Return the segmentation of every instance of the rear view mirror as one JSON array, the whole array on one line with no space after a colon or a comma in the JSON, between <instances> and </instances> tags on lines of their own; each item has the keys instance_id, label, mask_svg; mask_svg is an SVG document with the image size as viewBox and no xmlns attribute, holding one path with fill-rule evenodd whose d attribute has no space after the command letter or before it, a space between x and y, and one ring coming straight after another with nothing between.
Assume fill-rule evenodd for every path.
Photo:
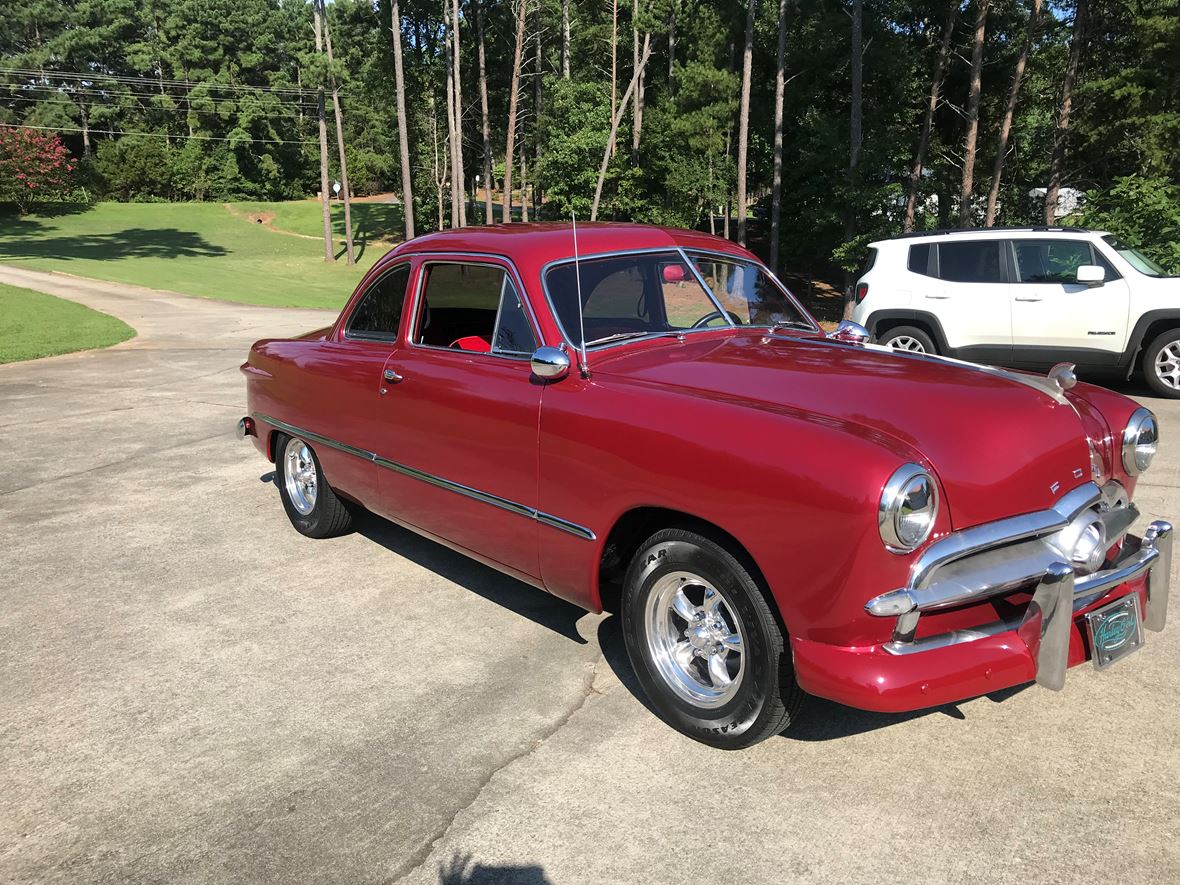
<instances>
[{"instance_id":1,"label":"rear view mirror","mask_svg":"<svg viewBox=\"0 0 1180 885\"><path fill-rule=\"evenodd\" d=\"M1076 274L1077 282L1090 286L1099 286L1103 284L1105 280L1105 272L1102 267L1095 265L1082 265L1077 268Z\"/></svg>"}]
</instances>

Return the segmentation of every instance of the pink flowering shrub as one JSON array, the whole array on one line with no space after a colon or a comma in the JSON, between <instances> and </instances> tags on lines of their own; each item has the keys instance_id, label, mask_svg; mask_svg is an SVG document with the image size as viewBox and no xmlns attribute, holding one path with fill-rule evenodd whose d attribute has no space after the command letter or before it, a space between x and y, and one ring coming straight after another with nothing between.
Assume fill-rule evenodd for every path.
<instances>
[{"instance_id":1,"label":"pink flowering shrub","mask_svg":"<svg viewBox=\"0 0 1180 885\"><path fill-rule=\"evenodd\" d=\"M71 185L75 162L57 134L25 128L0 127L0 200L15 202L20 214L26 214L33 202L58 198L68 191Z\"/></svg>"}]
</instances>

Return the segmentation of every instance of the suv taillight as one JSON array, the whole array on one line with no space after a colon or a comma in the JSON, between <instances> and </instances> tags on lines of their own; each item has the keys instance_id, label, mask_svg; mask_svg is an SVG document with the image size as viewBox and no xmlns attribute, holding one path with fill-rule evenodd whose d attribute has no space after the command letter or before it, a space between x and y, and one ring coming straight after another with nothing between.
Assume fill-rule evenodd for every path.
<instances>
[{"instance_id":1,"label":"suv taillight","mask_svg":"<svg viewBox=\"0 0 1180 885\"><path fill-rule=\"evenodd\" d=\"M869 290L869 285L866 283L860 283L856 286L855 295L857 303L862 302L867 295Z\"/></svg>"}]
</instances>

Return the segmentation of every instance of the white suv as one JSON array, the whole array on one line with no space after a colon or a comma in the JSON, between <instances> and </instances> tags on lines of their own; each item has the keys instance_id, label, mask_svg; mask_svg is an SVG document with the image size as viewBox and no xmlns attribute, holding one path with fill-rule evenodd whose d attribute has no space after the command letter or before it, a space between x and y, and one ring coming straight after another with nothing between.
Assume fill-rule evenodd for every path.
<instances>
[{"instance_id":1,"label":"white suv","mask_svg":"<svg viewBox=\"0 0 1180 885\"><path fill-rule=\"evenodd\" d=\"M853 319L867 328L877 342L891 347L1013 367L1042 369L1058 362L1074 362L1081 371L1130 373L1141 367L1149 385L1161 395L1180 399L1180 278L1167 276L1161 268L1108 233L1074 228L983 229L912 234L871 244L868 263L856 286Z\"/></svg>"}]
</instances>

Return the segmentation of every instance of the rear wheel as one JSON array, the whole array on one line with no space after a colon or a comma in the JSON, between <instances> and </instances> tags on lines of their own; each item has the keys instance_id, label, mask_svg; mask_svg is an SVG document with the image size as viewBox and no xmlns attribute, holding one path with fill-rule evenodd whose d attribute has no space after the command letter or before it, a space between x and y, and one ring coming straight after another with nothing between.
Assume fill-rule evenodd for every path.
<instances>
[{"instance_id":1,"label":"rear wheel","mask_svg":"<svg viewBox=\"0 0 1180 885\"><path fill-rule=\"evenodd\" d=\"M1168 398L1180 398L1180 329L1173 329L1158 335L1147 348L1144 354L1143 365L1145 380L1155 393Z\"/></svg>"},{"instance_id":2,"label":"rear wheel","mask_svg":"<svg viewBox=\"0 0 1180 885\"><path fill-rule=\"evenodd\" d=\"M282 437L276 443L276 476L284 508L292 524L301 533L312 538L324 538L342 534L352 529L352 517L345 505L324 478L321 465L313 449L300 437Z\"/></svg>"},{"instance_id":3,"label":"rear wheel","mask_svg":"<svg viewBox=\"0 0 1180 885\"><path fill-rule=\"evenodd\" d=\"M923 353L937 355L938 351L936 346L927 332L916 327L904 326L897 326L884 333L879 340L880 344L894 350L917 353Z\"/></svg>"},{"instance_id":4,"label":"rear wheel","mask_svg":"<svg viewBox=\"0 0 1180 885\"><path fill-rule=\"evenodd\" d=\"M785 637L758 582L735 556L715 541L691 531L669 528L650 537L636 553L625 578L622 605L623 631L630 661L656 713L675 729L706 744L725 749L741 749L785 730L796 716L804 694L795 681Z\"/></svg>"}]
</instances>

